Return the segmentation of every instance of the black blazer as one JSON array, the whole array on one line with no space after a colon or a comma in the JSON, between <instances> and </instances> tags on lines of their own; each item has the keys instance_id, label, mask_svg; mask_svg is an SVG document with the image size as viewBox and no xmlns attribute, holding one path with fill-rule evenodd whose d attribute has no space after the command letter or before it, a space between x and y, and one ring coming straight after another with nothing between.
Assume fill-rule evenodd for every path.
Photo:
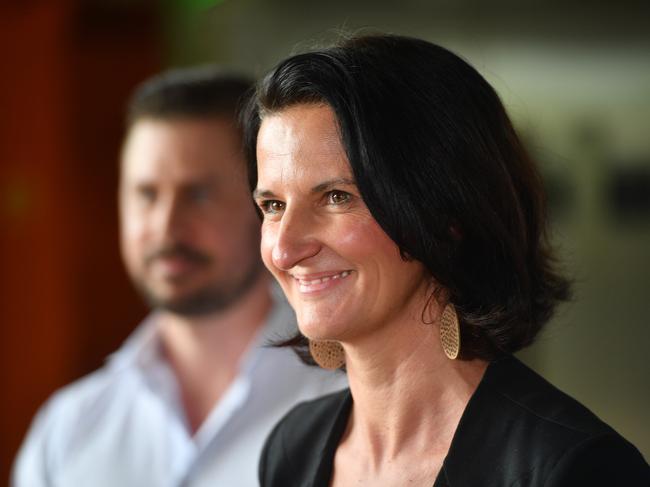
<instances>
[{"instance_id":1,"label":"black blazer","mask_svg":"<svg viewBox=\"0 0 650 487\"><path fill-rule=\"evenodd\" d=\"M462 416L434 487L528 487L601 486L650 487L650 468L638 450L582 405L550 384L515 358L507 357L491 363ZM352 403L351 393L347 389L297 406L284 417L271 433L262 452L259 471L261 487L327 487L330 481L334 455L347 423Z\"/></svg>"}]
</instances>

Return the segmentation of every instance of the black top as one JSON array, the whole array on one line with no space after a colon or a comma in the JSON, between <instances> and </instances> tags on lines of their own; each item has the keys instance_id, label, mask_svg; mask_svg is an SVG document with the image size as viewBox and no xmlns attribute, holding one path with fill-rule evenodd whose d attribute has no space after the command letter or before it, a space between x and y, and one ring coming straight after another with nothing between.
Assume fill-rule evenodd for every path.
<instances>
[{"instance_id":1,"label":"black top","mask_svg":"<svg viewBox=\"0 0 650 487\"><path fill-rule=\"evenodd\" d=\"M462 416L434 487L528 487L601 486L650 487L650 468L637 449L577 401L560 391L512 356L490 363ZM329 487L335 453L348 421L353 399L348 389L297 406L286 415L270 434L261 456L259 474L262 487Z\"/></svg>"}]
</instances>

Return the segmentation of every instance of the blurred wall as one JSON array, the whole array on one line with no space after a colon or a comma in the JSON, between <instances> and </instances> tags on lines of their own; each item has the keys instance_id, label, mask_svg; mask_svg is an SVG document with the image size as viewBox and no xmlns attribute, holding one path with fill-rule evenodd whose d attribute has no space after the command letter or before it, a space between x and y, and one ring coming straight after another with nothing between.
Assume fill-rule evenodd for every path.
<instances>
[{"instance_id":1,"label":"blurred wall","mask_svg":"<svg viewBox=\"0 0 650 487\"><path fill-rule=\"evenodd\" d=\"M554 240L569 274L575 281L575 301L563 307L536 344L521 354L523 359L557 385L577 398L637 445L650 459L650 364L648 348L650 342L650 146L650 3L631 0L618 2L533 0L449 1L400 0L314 1L286 0L197 0L168 9L169 56L177 64L214 60L262 74L285 56L358 31L381 31L417 36L442 44L465 57L495 86L524 139L541 165L549 191Z\"/></svg>"},{"instance_id":2,"label":"blurred wall","mask_svg":"<svg viewBox=\"0 0 650 487\"><path fill-rule=\"evenodd\" d=\"M160 36L156 11L149 2L46 1L32 0L0 3L0 44L3 50L4 67L0 79L0 270L0 385L2 396L0 416L0 484L6 484L12 459L35 411L53 390L97 367L142 317L144 309L132 293L120 263L117 248L116 203L117 163L125 98L135 83L158 69L160 62Z\"/></svg>"}]
</instances>

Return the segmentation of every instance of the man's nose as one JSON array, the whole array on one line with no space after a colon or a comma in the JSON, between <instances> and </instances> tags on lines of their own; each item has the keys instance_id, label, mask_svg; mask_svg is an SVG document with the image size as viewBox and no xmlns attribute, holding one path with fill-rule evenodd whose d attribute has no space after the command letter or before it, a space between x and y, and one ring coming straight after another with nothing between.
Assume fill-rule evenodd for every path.
<instances>
[{"instance_id":1,"label":"man's nose","mask_svg":"<svg viewBox=\"0 0 650 487\"><path fill-rule=\"evenodd\" d=\"M186 222L185 212L182 206L182 203L177 196L171 196L161 200L157 206L154 219L156 232L161 239L168 240L177 240L185 232Z\"/></svg>"}]
</instances>

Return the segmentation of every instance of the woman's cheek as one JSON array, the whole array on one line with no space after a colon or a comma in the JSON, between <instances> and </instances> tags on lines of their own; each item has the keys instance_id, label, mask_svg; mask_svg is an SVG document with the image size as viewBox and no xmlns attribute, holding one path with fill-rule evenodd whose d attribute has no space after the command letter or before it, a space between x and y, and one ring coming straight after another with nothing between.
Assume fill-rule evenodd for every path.
<instances>
[{"instance_id":1,"label":"woman's cheek","mask_svg":"<svg viewBox=\"0 0 650 487\"><path fill-rule=\"evenodd\" d=\"M383 230L372 216L369 214L360 215L356 218L350 220L346 227L339 232L340 238L339 240L340 244L356 255L363 255L371 252L375 254L391 254L395 252L399 253L398 247Z\"/></svg>"}]
</instances>

